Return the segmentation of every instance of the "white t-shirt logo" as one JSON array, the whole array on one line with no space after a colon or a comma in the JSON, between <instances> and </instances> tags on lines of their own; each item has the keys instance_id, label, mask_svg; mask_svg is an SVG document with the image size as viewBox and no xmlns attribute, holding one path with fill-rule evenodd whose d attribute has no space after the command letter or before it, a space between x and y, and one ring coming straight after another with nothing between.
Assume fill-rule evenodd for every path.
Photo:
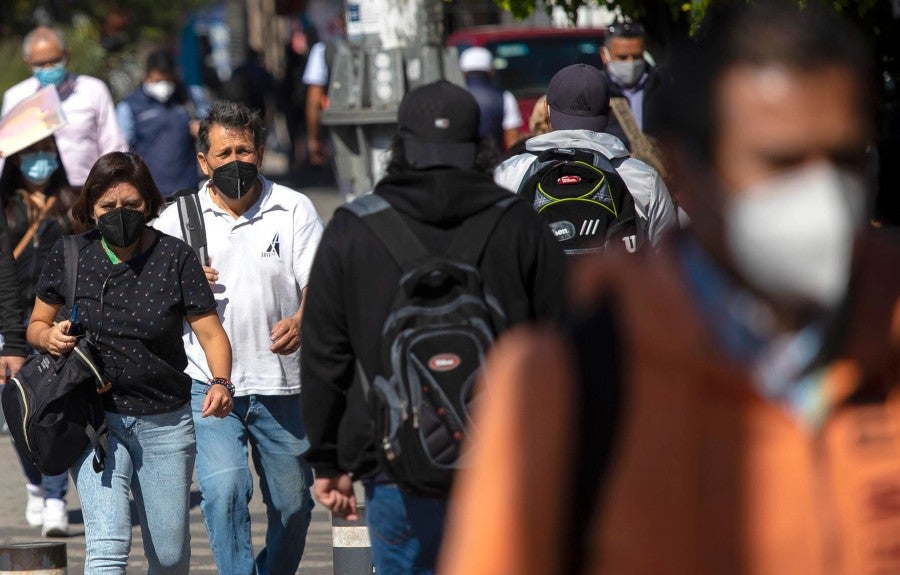
<instances>
[{"instance_id":1,"label":"white t-shirt logo","mask_svg":"<svg viewBox=\"0 0 900 575\"><path fill-rule=\"evenodd\" d=\"M276 257L280 257L280 249L279 234L280 233L276 232L268 247L266 251L261 254L264 258Z\"/></svg>"}]
</instances>

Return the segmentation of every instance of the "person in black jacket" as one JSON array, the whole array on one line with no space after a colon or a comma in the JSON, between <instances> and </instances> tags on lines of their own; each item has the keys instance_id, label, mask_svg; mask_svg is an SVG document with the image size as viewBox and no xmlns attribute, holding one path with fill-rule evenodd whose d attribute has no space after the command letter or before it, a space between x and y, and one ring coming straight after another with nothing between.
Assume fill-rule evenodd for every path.
<instances>
[{"instance_id":1,"label":"person in black jacket","mask_svg":"<svg viewBox=\"0 0 900 575\"><path fill-rule=\"evenodd\" d=\"M432 572L441 540L447 498L428 498L401 491L378 466L372 446L373 424L356 374L357 364L370 382L383 369L380 358L381 333L402 272L386 249L361 220L346 210L338 210L326 229L311 271L302 330L306 335L301 353L303 415L311 445L307 458L316 473L315 492L317 499L337 516L356 518L356 503L351 486L353 480L361 479L366 489L367 520L372 537L372 555L379 574ZM494 184L491 178L493 159L478 154L482 141L478 132L480 112L476 100L465 90L443 80L412 90L400 105L398 131L386 177L373 190L397 210L415 236L432 252L444 253L465 221L511 195L508 191ZM478 266L487 289L496 296L511 325L527 321L563 319L565 261L559 245L528 202L516 198L497 223Z\"/></svg>"},{"instance_id":2,"label":"person in black jacket","mask_svg":"<svg viewBox=\"0 0 900 575\"><path fill-rule=\"evenodd\" d=\"M60 237L77 231L72 222L70 211L77 197L72 190L53 135L49 135L8 156L0 173L0 219L7 230L10 256L18 279L18 316L8 324L15 334L4 328L4 335L7 339L0 362L6 359L8 365L0 365L0 376L8 370L13 375L24 362L24 356L34 350L26 347L25 327L30 317L35 298L35 287L50 249ZM16 445L26 479L26 522L33 527L41 527L43 536L64 536L68 534L68 515L66 507L66 498L68 491L68 475L64 473L52 476L42 474Z\"/></svg>"},{"instance_id":3,"label":"person in black jacket","mask_svg":"<svg viewBox=\"0 0 900 575\"><path fill-rule=\"evenodd\" d=\"M20 283L13 258L9 230L5 218L0 217L0 334L4 340L0 349L0 384L6 384L8 377L14 376L24 362L26 351L24 315L23 303L20 297Z\"/></svg>"},{"instance_id":4,"label":"person in black jacket","mask_svg":"<svg viewBox=\"0 0 900 575\"><path fill-rule=\"evenodd\" d=\"M621 97L627 100L637 126L646 134L653 135L657 129L662 81L662 77L657 67L649 63L645 58L645 34L643 26L637 23L622 22L609 26L603 45L600 49L600 55L605 67L604 72L610 81L610 98ZM631 150L631 143L616 115L612 114L605 131L617 137Z\"/></svg>"}]
</instances>

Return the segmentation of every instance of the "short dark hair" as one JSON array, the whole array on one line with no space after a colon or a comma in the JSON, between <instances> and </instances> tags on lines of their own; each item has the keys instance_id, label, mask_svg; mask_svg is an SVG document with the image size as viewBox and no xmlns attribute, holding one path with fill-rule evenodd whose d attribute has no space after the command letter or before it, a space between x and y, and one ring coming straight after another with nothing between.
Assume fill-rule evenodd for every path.
<instances>
[{"instance_id":1,"label":"short dark hair","mask_svg":"<svg viewBox=\"0 0 900 575\"><path fill-rule=\"evenodd\" d=\"M608 46L613 39L625 39L636 38L645 39L645 32L644 28L640 23L621 21L608 26L604 40L604 45Z\"/></svg>"},{"instance_id":2,"label":"short dark hair","mask_svg":"<svg viewBox=\"0 0 900 575\"><path fill-rule=\"evenodd\" d=\"M671 69L671 83L664 85L660 100L664 105L660 108L659 135L674 139L698 152L698 158L710 160L718 124L717 87L725 72L737 66L780 66L792 71L811 72L836 67L846 69L855 78L860 94L860 113L868 116L869 121L874 121L874 62L864 38L852 24L830 10L811 4L802 8L786 2L765 1L748 5L739 4L712 10L698 32L699 41L676 50Z\"/></svg>"},{"instance_id":3,"label":"short dark hair","mask_svg":"<svg viewBox=\"0 0 900 575\"><path fill-rule=\"evenodd\" d=\"M155 50L148 54L145 65L145 73L148 74L152 71L157 71L163 74L173 77L175 76L175 67L173 58L167 51L160 49Z\"/></svg>"},{"instance_id":4,"label":"short dark hair","mask_svg":"<svg viewBox=\"0 0 900 575\"><path fill-rule=\"evenodd\" d=\"M151 175L150 171L139 155L129 152L111 152L100 157L91 169L79 196L72 209L72 218L90 228L95 226L93 213L96 202L106 191L118 184L125 183L133 185L139 192L145 203L147 220L155 217L163 205L164 200Z\"/></svg>"},{"instance_id":5,"label":"short dark hair","mask_svg":"<svg viewBox=\"0 0 900 575\"><path fill-rule=\"evenodd\" d=\"M210 147L209 132L213 125L244 131L250 131L253 136L254 147L258 148L262 145L264 129L259 113L243 103L225 100L219 100L212 105L207 115L200 123L198 134L199 150L205 154L209 152Z\"/></svg>"}]
</instances>

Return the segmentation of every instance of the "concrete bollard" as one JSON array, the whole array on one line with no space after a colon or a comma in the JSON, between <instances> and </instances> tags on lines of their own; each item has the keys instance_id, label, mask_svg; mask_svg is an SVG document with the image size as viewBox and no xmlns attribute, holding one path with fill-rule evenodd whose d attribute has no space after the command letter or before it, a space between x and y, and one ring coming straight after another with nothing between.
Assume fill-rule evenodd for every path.
<instances>
[{"instance_id":1,"label":"concrete bollard","mask_svg":"<svg viewBox=\"0 0 900 575\"><path fill-rule=\"evenodd\" d=\"M10 575L14 574L29 575L67 575L66 543L42 542L40 543L25 543L0 545L0 575Z\"/></svg>"},{"instance_id":2,"label":"concrete bollard","mask_svg":"<svg viewBox=\"0 0 900 575\"><path fill-rule=\"evenodd\" d=\"M350 521L332 515L333 553L333 575L369 575L376 572L371 557L371 547L365 517L366 510L364 505L358 504L358 520Z\"/></svg>"}]
</instances>

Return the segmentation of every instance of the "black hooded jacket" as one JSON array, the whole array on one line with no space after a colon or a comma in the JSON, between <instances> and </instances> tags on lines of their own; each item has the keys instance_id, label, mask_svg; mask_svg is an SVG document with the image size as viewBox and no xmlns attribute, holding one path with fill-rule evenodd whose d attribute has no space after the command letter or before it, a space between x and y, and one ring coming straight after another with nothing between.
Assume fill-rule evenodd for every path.
<instances>
[{"instance_id":1,"label":"black hooded jacket","mask_svg":"<svg viewBox=\"0 0 900 575\"><path fill-rule=\"evenodd\" d=\"M389 253L363 222L346 210L338 210L326 229L314 261L306 296L302 328L302 395L304 423L312 447L306 457L320 478L347 472L356 477L375 471L377 465L372 447L372 424L360 385L356 381L357 360L370 382L380 367L380 335L402 272ZM525 200L515 202L500 219L483 253L480 269L485 284L500 303L512 324L530 320L556 321L563 319L565 292L565 260L557 241ZM477 171L441 170L403 172L384 178L374 190L402 214L413 233L434 253L446 252L463 221L509 195L508 191L494 184L489 175Z\"/></svg>"}]
</instances>

